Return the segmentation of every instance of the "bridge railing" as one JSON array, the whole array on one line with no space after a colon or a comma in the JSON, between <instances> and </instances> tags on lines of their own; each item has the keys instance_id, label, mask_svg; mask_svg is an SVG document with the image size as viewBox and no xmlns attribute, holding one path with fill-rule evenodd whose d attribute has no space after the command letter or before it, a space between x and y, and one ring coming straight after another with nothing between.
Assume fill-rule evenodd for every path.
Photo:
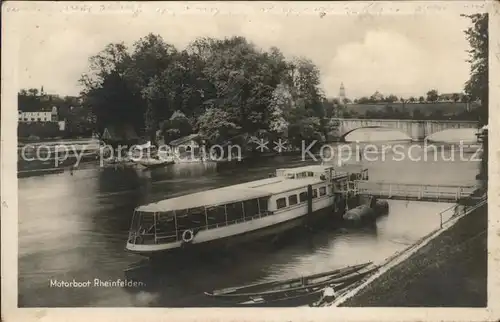
<instances>
[{"instance_id":1,"label":"bridge railing","mask_svg":"<svg viewBox=\"0 0 500 322\"><path fill-rule=\"evenodd\" d=\"M433 123L454 124L469 125L473 125L479 127L479 122L475 121L465 120L436 120L428 119L424 120L420 119L382 119L362 118L332 118L332 120L337 121L348 121L371 122L399 122L397 121L406 122L423 122Z\"/></svg>"},{"instance_id":2,"label":"bridge railing","mask_svg":"<svg viewBox=\"0 0 500 322\"><path fill-rule=\"evenodd\" d=\"M476 188L475 186L463 186L441 185L406 184L385 182L363 181L356 181L357 192L361 194L368 194L382 197L382 196L390 198L394 196L422 199L428 198L445 199L458 200L470 196Z\"/></svg>"}]
</instances>

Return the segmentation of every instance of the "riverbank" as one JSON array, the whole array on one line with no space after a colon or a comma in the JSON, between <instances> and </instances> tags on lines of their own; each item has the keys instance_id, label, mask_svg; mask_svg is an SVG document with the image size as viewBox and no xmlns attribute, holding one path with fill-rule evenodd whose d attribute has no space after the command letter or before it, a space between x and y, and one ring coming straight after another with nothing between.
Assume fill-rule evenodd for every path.
<instances>
[{"instance_id":1,"label":"riverbank","mask_svg":"<svg viewBox=\"0 0 500 322\"><path fill-rule=\"evenodd\" d=\"M487 232L488 220L486 203L461 219L454 225L439 235L404 261L389 270L339 306L344 307L485 307L487 303Z\"/></svg>"}]
</instances>

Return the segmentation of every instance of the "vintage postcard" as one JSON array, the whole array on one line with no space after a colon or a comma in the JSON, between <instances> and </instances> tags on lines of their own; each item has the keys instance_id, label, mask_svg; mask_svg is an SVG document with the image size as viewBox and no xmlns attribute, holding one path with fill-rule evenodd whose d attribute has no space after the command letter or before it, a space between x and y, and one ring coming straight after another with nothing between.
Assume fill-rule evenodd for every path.
<instances>
[{"instance_id":1,"label":"vintage postcard","mask_svg":"<svg viewBox=\"0 0 500 322\"><path fill-rule=\"evenodd\" d=\"M319 320L372 321L494 321L499 319L498 133L494 129L499 123L500 3L491 1L323 2L8 2L2 5L2 118L1 122L2 276L2 321L154 321L315 321Z\"/></svg>"}]
</instances>

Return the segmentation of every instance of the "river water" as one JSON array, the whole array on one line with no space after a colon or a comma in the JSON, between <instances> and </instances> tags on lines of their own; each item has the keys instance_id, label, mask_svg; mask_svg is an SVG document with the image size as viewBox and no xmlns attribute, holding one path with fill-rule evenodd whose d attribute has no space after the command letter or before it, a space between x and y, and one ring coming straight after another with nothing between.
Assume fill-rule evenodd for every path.
<instances>
[{"instance_id":1,"label":"river water","mask_svg":"<svg viewBox=\"0 0 500 322\"><path fill-rule=\"evenodd\" d=\"M64 288L51 286L51 281L84 281L98 279L102 281L124 280L127 276L125 271L142 261L140 257L125 252L124 248L133 208L143 203L208 189L266 177L278 167L290 167L319 162L297 156L270 158L224 170L213 164L180 164L154 170L120 169L101 169L96 166L88 166L72 175L66 173L19 179L19 307L148 306L170 307L215 305L205 298L203 291L260 281L285 278L320 272L370 260L379 262L402 249L439 226L440 220L438 213L453 205L445 203L390 201L390 215L378 220L376 226L362 229L324 229L316 232L302 233L276 245L262 245L230 254L179 264L173 259L161 267L131 270L144 278L145 285L139 288L99 287ZM426 149L421 146L414 147L408 142L392 140L391 144L399 143L404 151L412 150L413 159L420 156L420 160L395 160L392 152L386 153L383 161L380 153L372 153L380 159L362 161L369 170L370 180L415 183L472 185L477 183L475 178L480 164L474 158L473 151L448 153L424 159ZM378 147L387 142L370 142ZM445 213L445 219L452 215L450 211Z\"/></svg>"}]
</instances>

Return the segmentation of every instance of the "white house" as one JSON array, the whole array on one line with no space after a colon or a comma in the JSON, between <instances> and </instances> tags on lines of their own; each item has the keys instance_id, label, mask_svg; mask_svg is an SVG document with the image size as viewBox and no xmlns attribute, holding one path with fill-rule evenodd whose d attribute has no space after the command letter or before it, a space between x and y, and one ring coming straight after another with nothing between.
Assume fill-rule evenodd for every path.
<instances>
[{"instance_id":1,"label":"white house","mask_svg":"<svg viewBox=\"0 0 500 322\"><path fill-rule=\"evenodd\" d=\"M30 122L57 122L58 118L57 107L53 107L51 111L36 111L24 112L20 110L18 110L18 121L27 123Z\"/></svg>"}]
</instances>

